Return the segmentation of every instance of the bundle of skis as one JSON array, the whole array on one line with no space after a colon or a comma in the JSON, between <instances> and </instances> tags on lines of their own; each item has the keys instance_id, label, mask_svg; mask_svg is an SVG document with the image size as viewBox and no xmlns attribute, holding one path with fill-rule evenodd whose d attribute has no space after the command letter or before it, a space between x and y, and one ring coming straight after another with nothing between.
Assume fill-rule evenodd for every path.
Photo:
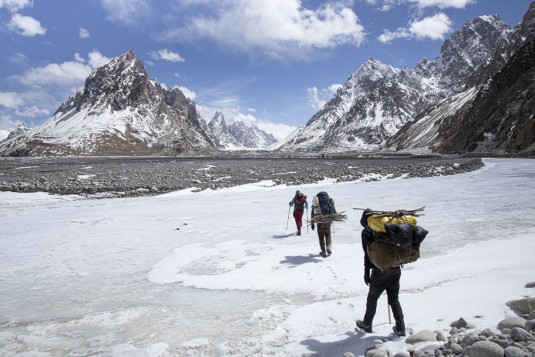
<instances>
[{"instance_id":1,"label":"bundle of skis","mask_svg":"<svg viewBox=\"0 0 535 357\"><path fill-rule=\"evenodd\" d=\"M311 224L326 223L328 223L336 221L342 222L346 220L348 218L347 217L344 213L344 211L340 212L339 212L327 215L315 215L310 221Z\"/></svg>"}]
</instances>

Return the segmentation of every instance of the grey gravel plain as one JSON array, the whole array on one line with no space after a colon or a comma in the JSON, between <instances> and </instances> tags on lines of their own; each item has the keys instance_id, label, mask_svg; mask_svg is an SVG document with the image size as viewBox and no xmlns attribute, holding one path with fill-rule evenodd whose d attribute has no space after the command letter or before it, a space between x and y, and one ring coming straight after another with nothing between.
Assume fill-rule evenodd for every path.
<instances>
[{"instance_id":1,"label":"grey gravel plain","mask_svg":"<svg viewBox=\"0 0 535 357\"><path fill-rule=\"evenodd\" d=\"M151 195L189 188L197 190L217 189L266 180L271 180L277 184L298 185L317 182L329 178L341 182L362 179L371 174L393 177L424 177L455 174L475 170L483 166L480 158L420 156L368 157L355 156L323 157L235 157L48 157L0 158L0 191L27 192L35 192L39 191L57 194L78 194L90 197L114 197Z\"/></svg>"}]
</instances>

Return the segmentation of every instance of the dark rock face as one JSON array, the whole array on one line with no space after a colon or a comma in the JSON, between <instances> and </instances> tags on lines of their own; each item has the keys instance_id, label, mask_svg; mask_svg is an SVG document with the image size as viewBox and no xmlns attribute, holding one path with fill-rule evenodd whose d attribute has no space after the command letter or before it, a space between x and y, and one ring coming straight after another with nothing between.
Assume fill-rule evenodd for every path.
<instances>
[{"instance_id":1,"label":"dark rock face","mask_svg":"<svg viewBox=\"0 0 535 357\"><path fill-rule=\"evenodd\" d=\"M436 104L421 112L414 122L406 125L393 137L388 140L386 147L396 150L405 150L426 147L440 153L482 152L486 154L529 155L533 152L535 132L533 114L534 103L532 98L534 77L533 42L535 31L535 1L524 17L523 22L512 31L509 36L502 41L497 42L498 46L489 62L471 75L468 80L465 91Z\"/></svg>"},{"instance_id":2,"label":"dark rock face","mask_svg":"<svg viewBox=\"0 0 535 357\"><path fill-rule=\"evenodd\" d=\"M471 151L500 152L510 152L514 153L530 151L534 151L535 137L535 99L533 95L535 88L535 38L521 47L502 70L493 77L489 84L482 89L472 103L467 108L463 108L461 118L452 118L443 125L442 135L444 139L437 149L444 153Z\"/></svg>"}]
</instances>

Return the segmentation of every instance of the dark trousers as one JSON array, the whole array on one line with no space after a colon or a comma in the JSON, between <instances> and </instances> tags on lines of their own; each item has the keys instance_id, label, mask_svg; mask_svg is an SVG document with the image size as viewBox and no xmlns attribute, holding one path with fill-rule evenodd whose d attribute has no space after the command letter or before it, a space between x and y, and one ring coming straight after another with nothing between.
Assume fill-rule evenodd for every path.
<instances>
[{"instance_id":1,"label":"dark trousers","mask_svg":"<svg viewBox=\"0 0 535 357\"><path fill-rule=\"evenodd\" d=\"M373 319L375 315L377 306L377 302L382 293L386 290L387 294L388 303L391 307L396 323L396 328L401 331L405 331L404 317L399 300L401 269L398 267L383 271L375 267L371 271L371 279L368 296L367 298L366 311L363 322L368 326L372 326Z\"/></svg>"},{"instance_id":2,"label":"dark trousers","mask_svg":"<svg viewBox=\"0 0 535 357\"><path fill-rule=\"evenodd\" d=\"M302 219L304 212L305 211L295 210L293 212L293 216L295 220L298 232L301 232L302 224Z\"/></svg>"},{"instance_id":3,"label":"dark trousers","mask_svg":"<svg viewBox=\"0 0 535 357\"><path fill-rule=\"evenodd\" d=\"M325 253L327 248L328 251L332 251L331 229L331 224L326 224L318 223L317 226L317 230L319 241L319 243L321 251Z\"/></svg>"}]
</instances>

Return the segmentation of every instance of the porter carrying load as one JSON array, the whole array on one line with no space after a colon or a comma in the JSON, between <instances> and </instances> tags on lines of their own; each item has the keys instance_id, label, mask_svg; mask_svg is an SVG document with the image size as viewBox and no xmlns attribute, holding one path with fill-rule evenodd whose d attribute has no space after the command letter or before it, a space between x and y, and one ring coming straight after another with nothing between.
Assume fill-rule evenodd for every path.
<instances>
[{"instance_id":1,"label":"porter carrying load","mask_svg":"<svg viewBox=\"0 0 535 357\"><path fill-rule=\"evenodd\" d=\"M372 263L378 268L383 270L413 262L419 259L420 255L420 245L429 232L417 225L416 219L424 209L424 207L415 210L377 211L365 209L361 219L361 224L369 229L369 234L373 234L373 238L367 246L366 250Z\"/></svg>"}]
</instances>

